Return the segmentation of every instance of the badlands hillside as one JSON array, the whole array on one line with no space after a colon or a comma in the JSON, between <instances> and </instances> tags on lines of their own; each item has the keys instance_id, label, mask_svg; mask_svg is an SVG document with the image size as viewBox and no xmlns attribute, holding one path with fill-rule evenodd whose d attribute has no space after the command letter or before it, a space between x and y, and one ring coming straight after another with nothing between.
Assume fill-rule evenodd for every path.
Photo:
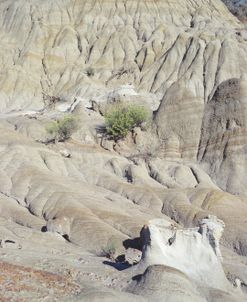
<instances>
[{"instance_id":1,"label":"badlands hillside","mask_svg":"<svg viewBox=\"0 0 247 302\"><path fill-rule=\"evenodd\" d=\"M245 0L223 0L223 1L227 6L232 13L238 17L241 21L246 22L247 20L247 1Z\"/></svg>"},{"instance_id":2,"label":"badlands hillside","mask_svg":"<svg viewBox=\"0 0 247 302\"><path fill-rule=\"evenodd\" d=\"M221 0L0 0L0 273L0 301L93 301L122 302L247 302L247 50L247 32L244 24L231 13ZM144 105L151 113L152 121L134 129L123 139L113 140L105 134L105 112L115 101L123 103ZM47 130L52 121L61 120L66 116L77 118L79 125L68 140L54 140Z\"/></svg>"}]
</instances>

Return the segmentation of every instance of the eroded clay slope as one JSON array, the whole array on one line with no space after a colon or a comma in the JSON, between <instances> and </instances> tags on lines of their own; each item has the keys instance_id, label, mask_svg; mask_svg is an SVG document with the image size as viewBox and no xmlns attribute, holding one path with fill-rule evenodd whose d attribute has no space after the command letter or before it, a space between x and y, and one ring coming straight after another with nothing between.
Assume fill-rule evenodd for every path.
<instances>
[{"instance_id":1,"label":"eroded clay slope","mask_svg":"<svg viewBox=\"0 0 247 302\"><path fill-rule=\"evenodd\" d=\"M247 93L246 89L247 51L247 33L242 24L227 9L221 1L200 0L194 1L143 0L89 1L8 0L0 2L0 199L0 259L20 266L6 268L14 271L16 278L27 272L21 265L32 267L34 275L40 276L40 270L66 276L65 279L53 275L55 292L50 291L45 286L38 288L39 295L51 300L64 294L56 289L58 280L71 281L65 298L80 292L74 301L100 301L102 297L108 301L162 301L163 291L171 293L171 302L180 301L179 279L187 296L185 301L230 302L243 299L247 284L246 266L247 246L246 151ZM161 219L163 225L190 228L198 227L201 220L212 214L223 220L226 227L221 239L222 267L209 245L196 230L180 231L167 261L167 236L160 236L153 241L163 246L145 272L135 270L135 266L122 271L126 263L113 263L99 256L112 237L116 246L116 257L126 253L126 247L140 248L139 230L152 219ZM109 101L114 101L116 96L128 101L148 104L153 111L153 126L146 131L137 128L127 138L116 143L102 136L99 130L104 127L104 119L99 112ZM62 118L66 113L81 117L80 127L67 142L49 143L46 125L53 119ZM212 269L204 270L204 264L209 260L220 269L220 279L227 283L227 289L211 284L194 289L194 278L208 278ZM198 267L193 259L187 262L190 249L199 262L202 254L205 259ZM23 292L23 299L35 300L33 287L30 293ZM178 258L180 253L186 255L178 266L173 248ZM9 298L9 285L3 280L3 290ZM123 292L133 280L131 294ZM153 296L151 287L155 284L161 285ZM232 296L228 294L234 284L237 288ZM150 253L152 258L156 252L154 248ZM187 270L189 262L192 271Z\"/></svg>"},{"instance_id":2,"label":"eroded clay slope","mask_svg":"<svg viewBox=\"0 0 247 302\"><path fill-rule=\"evenodd\" d=\"M246 22L247 10L247 4L246 0L222 0L233 14L238 17L241 21Z\"/></svg>"},{"instance_id":3,"label":"eroded clay slope","mask_svg":"<svg viewBox=\"0 0 247 302\"><path fill-rule=\"evenodd\" d=\"M221 188L233 193L246 194L246 176L240 166L246 166L245 146L246 142L246 112L243 113L242 122L238 125L233 116L229 118L229 124L237 124L240 130L236 131L231 127L220 131L216 126L213 130L207 124L208 108L207 103L214 104L216 91L223 82L234 78L243 81L247 66L246 55L247 51L245 31L242 24L232 16L221 1L182 1L176 2L162 1L19 1L2 1L0 5L1 67L0 82L1 112L23 109L40 110L46 107L52 98L72 104L75 99L87 104L89 99L105 100L114 88L122 84L131 83L142 96L151 92L150 98L163 100L156 116L157 132L166 149L183 158L208 162L210 150L217 149L226 156L222 159L217 159L217 167L213 168L211 164L207 165L207 171ZM240 140L238 151L240 164L234 164L235 160L228 152L224 152L226 144L233 145L235 140ZM246 105L246 96L240 93L236 98L236 107L227 109L227 104L222 103L222 111L239 110ZM226 176L222 179L220 165L223 165ZM210 135L212 141L205 141L205 132Z\"/></svg>"}]
</instances>

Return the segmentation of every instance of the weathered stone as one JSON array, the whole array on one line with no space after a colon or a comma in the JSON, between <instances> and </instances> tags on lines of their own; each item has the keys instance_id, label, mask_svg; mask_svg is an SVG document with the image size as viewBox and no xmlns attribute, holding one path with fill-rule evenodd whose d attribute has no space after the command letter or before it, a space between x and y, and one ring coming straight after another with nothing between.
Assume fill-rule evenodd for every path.
<instances>
[{"instance_id":1,"label":"weathered stone","mask_svg":"<svg viewBox=\"0 0 247 302\"><path fill-rule=\"evenodd\" d=\"M143 252L142 259L139 265L146 267L150 265L162 264L168 266L173 267L181 271L197 282L205 285L223 290L225 290L229 287L221 264L215 253L215 240L212 244L213 239L202 235L199 233L197 228L193 229L178 229L171 224L164 220L156 219L149 222L142 231ZM215 228L211 227L211 235L214 230L214 237L218 236L215 225ZM212 221L203 221L210 227L210 222L213 223ZM212 275L212 271L215 273ZM219 253L218 248L217 251Z\"/></svg>"},{"instance_id":2,"label":"weathered stone","mask_svg":"<svg viewBox=\"0 0 247 302\"><path fill-rule=\"evenodd\" d=\"M225 225L223 221L219 220L216 216L209 215L208 217L202 220L199 224L199 233L201 233L203 237L207 238L214 251L216 255L220 258L222 257L220 249L220 240L222 236Z\"/></svg>"},{"instance_id":3,"label":"weathered stone","mask_svg":"<svg viewBox=\"0 0 247 302\"><path fill-rule=\"evenodd\" d=\"M241 291L229 293L228 284L222 272L223 265L230 281L241 280L241 289L246 285L247 226L246 179L246 97L247 43L245 26L235 18L219 0L178 1L152 0L39 1L7 0L0 3L0 216L1 239L14 241L21 245L22 249L0 248L0 258L6 261L42 269L45 277L50 278L44 270L59 274L73 272L70 277L78 280L80 295L71 288L71 295L63 295L66 301L80 300L133 301L184 301L237 301L242 301ZM145 104L154 112L154 122L151 128L137 128L123 140L113 144L107 141L99 146L105 127L103 113L104 105L118 100ZM113 235L118 241L117 253L122 256L125 250L122 243L128 241L133 248L141 226L155 218L165 220L163 227L151 226L151 234L157 232L153 246L148 246L141 262L148 265L156 262L171 266L150 267L144 274L140 264L125 270L126 263L114 263L96 256ZM82 125L69 141L52 144L47 139L46 123L65 112L81 115ZM60 299L64 292L56 289L57 278L53 279L53 286L48 286L50 292L36 282L31 294L19 287L22 279L14 277L14 288L25 301ZM222 263L218 260L221 230L209 221L204 221L201 227L202 236L195 228L207 215L216 215L225 222L225 229L221 239ZM134 284L133 291L136 295L124 293L127 284L136 273L141 274L141 281ZM96 111L92 110L90 100L100 105ZM5 283L6 300L11 298ZM67 279L59 278L61 288ZM82 264L76 260L82 257L86 259ZM48 232L41 232L47 224ZM60 150L67 150L61 156ZM146 260L150 254L150 263ZM61 234L56 236L52 232Z\"/></svg>"}]
</instances>

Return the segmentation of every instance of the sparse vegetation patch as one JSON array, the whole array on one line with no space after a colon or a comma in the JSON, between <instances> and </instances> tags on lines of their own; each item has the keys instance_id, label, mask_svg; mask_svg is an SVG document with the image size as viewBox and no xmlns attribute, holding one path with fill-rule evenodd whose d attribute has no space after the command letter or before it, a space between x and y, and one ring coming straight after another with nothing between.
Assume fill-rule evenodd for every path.
<instances>
[{"instance_id":1,"label":"sparse vegetation patch","mask_svg":"<svg viewBox=\"0 0 247 302\"><path fill-rule=\"evenodd\" d=\"M59 141L64 141L70 138L73 133L77 130L78 130L79 124L79 118L71 115L67 115L62 118L55 121L50 122L46 127L47 132L56 140Z\"/></svg>"},{"instance_id":2,"label":"sparse vegetation patch","mask_svg":"<svg viewBox=\"0 0 247 302\"><path fill-rule=\"evenodd\" d=\"M150 113L148 109L144 106L140 105L129 105L118 103L111 106L107 111L105 116L106 130L108 135L115 140L126 137L128 133L136 127L138 127L145 123L147 123L150 117Z\"/></svg>"}]
</instances>

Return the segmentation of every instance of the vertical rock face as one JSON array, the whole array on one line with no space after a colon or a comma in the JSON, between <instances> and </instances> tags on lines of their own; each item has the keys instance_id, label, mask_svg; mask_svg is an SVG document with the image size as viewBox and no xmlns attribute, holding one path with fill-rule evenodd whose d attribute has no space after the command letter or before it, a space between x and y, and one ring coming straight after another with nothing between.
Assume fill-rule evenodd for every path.
<instances>
[{"instance_id":1,"label":"vertical rock face","mask_svg":"<svg viewBox=\"0 0 247 302\"><path fill-rule=\"evenodd\" d=\"M220 254L219 246L219 242L223 229L223 223L214 217L210 217L207 219L203 219L198 233L198 229L178 229L173 225L162 219L157 219L150 221L148 225L144 227L141 233L144 244L142 262L138 265L148 267L146 266L161 264L178 269L197 282L210 287L226 290L228 286L228 283L226 278L219 258Z\"/></svg>"},{"instance_id":2,"label":"vertical rock face","mask_svg":"<svg viewBox=\"0 0 247 302\"><path fill-rule=\"evenodd\" d=\"M225 225L223 221L216 218L218 217L210 215L209 216L209 217L202 220L199 224L199 233L202 234L203 238L207 238L217 257L221 258L222 257L220 249L220 241Z\"/></svg>"}]
</instances>

